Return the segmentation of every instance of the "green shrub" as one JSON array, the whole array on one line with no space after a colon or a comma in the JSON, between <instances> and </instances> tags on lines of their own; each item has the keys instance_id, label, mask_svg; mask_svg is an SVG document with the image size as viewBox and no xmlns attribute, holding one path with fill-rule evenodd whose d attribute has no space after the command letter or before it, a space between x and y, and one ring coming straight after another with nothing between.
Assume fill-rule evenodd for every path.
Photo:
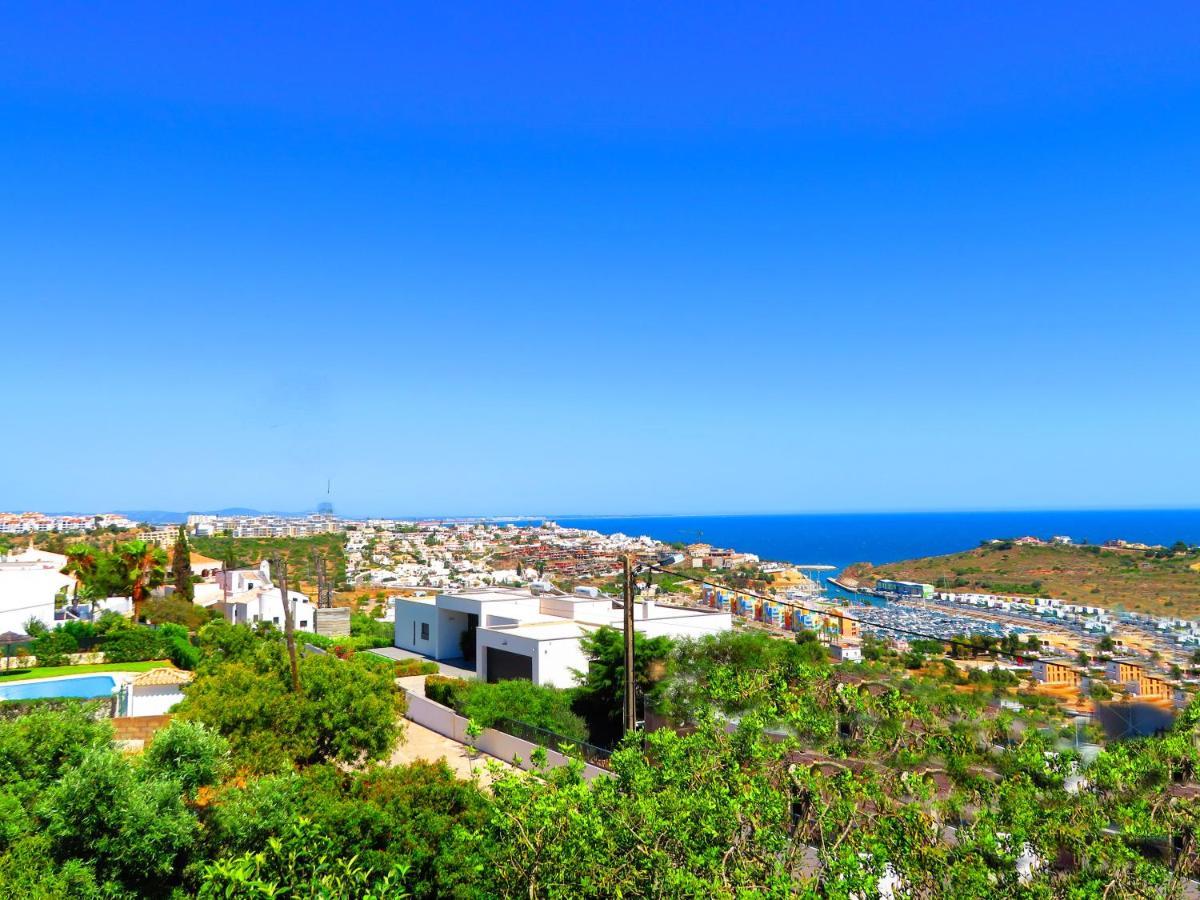
<instances>
[{"instance_id":1,"label":"green shrub","mask_svg":"<svg viewBox=\"0 0 1200 900\"><path fill-rule=\"evenodd\" d=\"M463 679L437 675L431 675L426 679L425 686L426 697L433 701L452 708L456 708L457 698L468 685L467 681Z\"/></svg>"},{"instance_id":2,"label":"green shrub","mask_svg":"<svg viewBox=\"0 0 1200 900\"><path fill-rule=\"evenodd\" d=\"M394 669L394 677L402 677L420 675L435 675L440 671L437 663L428 660L412 659L395 660Z\"/></svg>"},{"instance_id":3,"label":"green shrub","mask_svg":"<svg viewBox=\"0 0 1200 900\"><path fill-rule=\"evenodd\" d=\"M102 646L107 662L133 662L166 658L169 654L169 648L161 635L155 629L143 626L137 626L124 630L119 630L109 633L103 642Z\"/></svg>"},{"instance_id":4,"label":"green shrub","mask_svg":"<svg viewBox=\"0 0 1200 900\"><path fill-rule=\"evenodd\" d=\"M76 639L71 633L58 629L46 631L34 638L31 645L32 652L37 658L37 666L60 666L68 664L67 655L76 652L78 648L78 643Z\"/></svg>"},{"instance_id":5,"label":"green shrub","mask_svg":"<svg viewBox=\"0 0 1200 900\"><path fill-rule=\"evenodd\" d=\"M364 653L344 662L329 655L305 655L299 661L300 694L292 692L287 656L280 643L273 641L248 658L216 663L206 659L176 712L177 718L202 722L229 740L235 764L261 773L334 760L351 764L387 756L398 737L405 696L396 691L387 660L371 661Z\"/></svg>"},{"instance_id":6,"label":"green shrub","mask_svg":"<svg viewBox=\"0 0 1200 900\"><path fill-rule=\"evenodd\" d=\"M303 642L324 650L330 650L333 646L335 642L335 638L325 635L313 633L304 634Z\"/></svg>"},{"instance_id":7,"label":"green shrub","mask_svg":"<svg viewBox=\"0 0 1200 900\"><path fill-rule=\"evenodd\" d=\"M0 897L21 898L25 900L89 900L104 895L90 863L80 859L69 859L59 863L53 857L51 842L45 834L30 834L23 836L14 842L0 859Z\"/></svg>"},{"instance_id":8,"label":"green shrub","mask_svg":"<svg viewBox=\"0 0 1200 900\"><path fill-rule=\"evenodd\" d=\"M350 860L380 872L400 862L412 865L406 885L412 897L457 897L452 889L457 873L474 860L453 840L460 824L473 831L487 819L487 805L474 783L456 778L444 761L399 767L378 766L348 773L332 766L315 766L297 773L246 780L243 785L225 789L219 802L208 807L205 836L209 856L231 859L248 852L260 853L271 839L286 835L298 816L310 817L324 835L336 842L327 849L332 858ZM390 899L406 895L398 893L385 895ZM312 844L304 851L312 857Z\"/></svg>"},{"instance_id":9,"label":"green shrub","mask_svg":"<svg viewBox=\"0 0 1200 900\"><path fill-rule=\"evenodd\" d=\"M166 597L152 600L146 603L143 609L143 614L147 621L160 625L171 623L182 625L191 630L196 630L221 615L215 607L205 608L176 595Z\"/></svg>"},{"instance_id":10,"label":"green shrub","mask_svg":"<svg viewBox=\"0 0 1200 900\"><path fill-rule=\"evenodd\" d=\"M96 627L92 622L81 620L73 620L65 622L59 626L59 630L74 637L80 651L89 651L95 644L99 636Z\"/></svg>"},{"instance_id":11,"label":"green shrub","mask_svg":"<svg viewBox=\"0 0 1200 900\"><path fill-rule=\"evenodd\" d=\"M27 791L45 786L59 779L64 771L77 765L90 750L108 747L112 739L112 729L109 720L94 718L98 703L75 700L12 701L0 704L5 716L15 711L21 714L10 719L0 719L0 785Z\"/></svg>"},{"instance_id":12,"label":"green shrub","mask_svg":"<svg viewBox=\"0 0 1200 900\"><path fill-rule=\"evenodd\" d=\"M224 858L205 865L198 897L202 900L236 897L310 896L315 897L403 897L408 895L403 886L411 866L406 862L396 863L390 872L377 872L361 864L355 856L347 858L339 852L336 837L327 834L307 816L298 816L282 834L272 837L261 851L247 852L238 858Z\"/></svg>"},{"instance_id":13,"label":"green shrub","mask_svg":"<svg viewBox=\"0 0 1200 900\"><path fill-rule=\"evenodd\" d=\"M133 896L151 896L158 892L159 883L173 877L187 857L198 831L196 818L183 802L178 784L172 779L142 778L127 758L109 748L91 750L44 793L37 810L56 858L94 860L101 879L121 881Z\"/></svg>"},{"instance_id":14,"label":"green shrub","mask_svg":"<svg viewBox=\"0 0 1200 900\"><path fill-rule=\"evenodd\" d=\"M155 777L173 778L180 782L185 792L192 796L200 787L217 784L228 771L230 751L228 741L201 723L177 719L157 733L143 755L143 766L145 774Z\"/></svg>"},{"instance_id":15,"label":"green shrub","mask_svg":"<svg viewBox=\"0 0 1200 900\"><path fill-rule=\"evenodd\" d=\"M104 610L95 623L95 631L97 635L108 635L119 632L130 630L136 627L129 620L119 613L112 610Z\"/></svg>"},{"instance_id":16,"label":"green shrub","mask_svg":"<svg viewBox=\"0 0 1200 900\"><path fill-rule=\"evenodd\" d=\"M572 691L537 685L528 680L516 679L491 684L477 681L466 682L458 698L456 707L461 714L484 727L493 727L500 719L513 719L573 739L583 741L588 740L588 731L583 718L571 711Z\"/></svg>"},{"instance_id":17,"label":"green shrub","mask_svg":"<svg viewBox=\"0 0 1200 900\"><path fill-rule=\"evenodd\" d=\"M356 612L352 612L350 625L351 633L349 638L343 637L336 638L334 643L339 646L348 647L355 650L360 650L384 647L390 647L394 645L394 626L390 623L378 620L368 615Z\"/></svg>"},{"instance_id":18,"label":"green shrub","mask_svg":"<svg viewBox=\"0 0 1200 900\"><path fill-rule=\"evenodd\" d=\"M165 624L159 628L159 635L163 646L172 662L179 668L190 670L194 670L198 664L201 657L201 650L191 642L188 631L184 626L177 624Z\"/></svg>"}]
</instances>

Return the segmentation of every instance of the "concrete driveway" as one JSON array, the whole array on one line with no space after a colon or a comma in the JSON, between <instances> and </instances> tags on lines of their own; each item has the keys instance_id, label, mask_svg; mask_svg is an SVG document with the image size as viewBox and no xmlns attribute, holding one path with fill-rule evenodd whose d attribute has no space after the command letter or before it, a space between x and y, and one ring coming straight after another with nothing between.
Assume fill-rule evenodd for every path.
<instances>
[{"instance_id":1,"label":"concrete driveway","mask_svg":"<svg viewBox=\"0 0 1200 900\"><path fill-rule=\"evenodd\" d=\"M418 761L435 762L443 758L459 778L479 777L481 784L489 785L493 780L487 769L487 762L497 762L508 771L514 768L508 763L483 753L477 753L472 764L470 748L407 719L404 724L404 742L394 752L390 761L392 765L406 765Z\"/></svg>"}]
</instances>

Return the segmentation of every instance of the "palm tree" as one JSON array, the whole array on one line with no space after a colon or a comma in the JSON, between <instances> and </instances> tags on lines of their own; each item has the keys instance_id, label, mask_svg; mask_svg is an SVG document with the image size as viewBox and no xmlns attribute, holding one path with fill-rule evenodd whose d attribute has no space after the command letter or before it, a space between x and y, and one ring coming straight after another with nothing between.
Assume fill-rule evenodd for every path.
<instances>
[{"instance_id":1,"label":"palm tree","mask_svg":"<svg viewBox=\"0 0 1200 900\"><path fill-rule=\"evenodd\" d=\"M143 540L133 540L118 545L115 550L132 602L134 621L140 621L142 605L152 589L163 584L167 577L167 555L162 549Z\"/></svg>"},{"instance_id":2,"label":"palm tree","mask_svg":"<svg viewBox=\"0 0 1200 900\"><path fill-rule=\"evenodd\" d=\"M89 581L96 575L99 564L99 552L95 547L84 544L76 544L67 548L67 562L60 574L73 576L76 580L75 589L75 599L79 599L81 587L86 590Z\"/></svg>"}]
</instances>

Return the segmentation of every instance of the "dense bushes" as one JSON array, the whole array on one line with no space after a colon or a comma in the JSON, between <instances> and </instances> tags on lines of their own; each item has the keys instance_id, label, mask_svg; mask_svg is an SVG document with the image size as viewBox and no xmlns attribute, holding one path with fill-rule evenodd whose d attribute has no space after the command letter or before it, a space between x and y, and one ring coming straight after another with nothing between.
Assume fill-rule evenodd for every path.
<instances>
[{"instance_id":1,"label":"dense bushes","mask_svg":"<svg viewBox=\"0 0 1200 900\"><path fill-rule=\"evenodd\" d=\"M774 649L734 636L681 643L669 662L690 701L708 696L709 709L740 709L735 731L706 715L686 737L666 728L625 744L611 755L612 776L585 781L578 763L549 771L499 773L485 794L474 782L456 780L445 764L357 767L297 758L268 775L246 770L241 732L229 735L230 757L213 729L177 718L138 759L113 750L108 724L92 720L85 704L0 722L0 896L36 900L109 900L206 898L529 897L876 896L885 873L906 897L1173 897L1198 868L1186 842L1198 820L1190 788L1200 767L1200 701L1190 706L1164 737L1120 741L1099 754L1074 794L1062 787L1078 758L1034 727L997 755L984 749L979 696L879 665L835 669L806 659L804 647L778 640ZM197 682L220 726L277 729L276 741L292 741L289 729L320 717L332 740L367 724L339 717L394 693L391 665L362 653L347 664L324 655L305 660L303 697L293 693L279 636L220 623L204 628ZM430 678L458 702L538 703L563 694L514 682L491 686ZM311 697L312 709L263 724L261 710L302 706ZM925 749L936 753L936 768L924 772L911 763ZM955 822L954 842L936 840L938 822ZM784 720L792 727L767 736L760 726L767 720ZM1042 862L1020 873L1016 859L1031 852ZM799 764L796 750L826 758L822 765ZM1151 855L1183 836L1182 852ZM987 727L1013 724L1006 712Z\"/></svg>"},{"instance_id":2,"label":"dense bushes","mask_svg":"<svg viewBox=\"0 0 1200 900\"><path fill-rule=\"evenodd\" d=\"M92 750L47 791L36 811L51 842L51 851L56 860L83 859L92 862L98 882L115 881L149 897L159 892L160 883L174 876L196 838L197 824L194 816L184 803L178 782L151 767L139 770L126 757L110 748Z\"/></svg>"},{"instance_id":3,"label":"dense bushes","mask_svg":"<svg viewBox=\"0 0 1200 900\"><path fill-rule=\"evenodd\" d=\"M431 675L426 680L425 692L428 698L451 708L485 728L494 726L501 719L516 720L574 740L588 741L588 733L585 721L571 710L573 695L571 691L536 685L526 680L503 681L495 684Z\"/></svg>"},{"instance_id":4,"label":"dense bushes","mask_svg":"<svg viewBox=\"0 0 1200 900\"><path fill-rule=\"evenodd\" d=\"M333 637L314 634L305 634L303 638L305 642L322 649L329 651L342 658L347 658L355 652L370 649L394 646L394 626L390 623L384 622L363 614L351 612L350 635Z\"/></svg>"},{"instance_id":5,"label":"dense bushes","mask_svg":"<svg viewBox=\"0 0 1200 900\"><path fill-rule=\"evenodd\" d=\"M37 666L59 666L66 665L69 661L67 656L78 651L78 640L71 634L61 629L53 629L40 634L33 639L30 649L32 653L37 659Z\"/></svg>"},{"instance_id":6,"label":"dense bushes","mask_svg":"<svg viewBox=\"0 0 1200 900\"><path fill-rule=\"evenodd\" d=\"M469 683L456 697L458 712L484 727L491 727L502 719L517 720L574 740L588 741L588 731L584 720L571 710L572 695L570 691L537 685L525 680L509 680L491 684L475 681Z\"/></svg>"},{"instance_id":7,"label":"dense bushes","mask_svg":"<svg viewBox=\"0 0 1200 900\"><path fill-rule=\"evenodd\" d=\"M175 595L169 596L148 601L143 608L143 616L147 621L160 625L171 623L185 626L188 630L196 630L215 618L220 618L220 611L215 607L207 607L201 606Z\"/></svg>"},{"instance_id":8,"label":"dense bushes","mask_svg":"<svg viewBox=\"0 0 1200 900\"><path fill-rule=\"evenodd\" d=\"M460 823L475 830L487 813L477 786L457 780L444 763L407 769L369 768L355 772L322 762L354 763L386 755L397 735L399 715L391 661L363 654L349 661L316 655L301 660L302 693L292 693L285 649L279 634L218 622L202 630L203 655L183 714L157 734L140 759L114 750L109 722L94 719L95 704L64 700L13 719L0 718L0 896L29 900L300 896L383 897L447 895L463 867L449 849ZM169 627L153 632L166 643L186 635ZM282 774L256 778L250 772L268 767ZM123 636L121 646L138 646Z\"/></svg>"},{"instance_id":9,"label":"dense bushes","mask_svg":"<svg viewBox=\"0 0 1200 900\"><path fill-rule=\"evenodd\" d=\"M425 682L425 693L427 698L448 707L455 708L457 703L456 697L470 683L463 679L438 675L430 675Z\"/></svg>"},{"instance_id":10,"label":"dense bushes","mask_svg":"<svg viewBox=\"0 0 1200 900\"><path fill-rule=\"evenodd\" d=\"M176 712L179 718L204 722L229 740L234 764L254 771L267 772L327 761L354 763L385 757L399 736L398 716L403 712L403 695L395 689L390 662L364 653L345 661L326 655L302 656L298 665L302 691L292 691L289 663L281 636L273 630L258 635L244 627L215 622L202 629L200 638L204 653L197 675Z\"/></svg>"},{"instance_id":11,"label":"dense bushes","mask_svg":"<svg viewBox=\"0 0 1200 900\"><path fill-rule=\"evenodd\" d=\"M93 718L94 703L59 701L59 708L41 707L16 719L0 722L0 795L17 795L23 802L40 789L57 780L65 769L78 765L89 751L109 745L113 736L109 721Z\"/></svg>"},{"instance_id":12,"label":"dense bushes","mask_svg":"<svg viewBox=\"0 0 1200 900\"><path fill-rule=\"evenodd\" d=\"M68 634L75 638L80 652L86 652L93 649L99 638L99 631L94 623L84 620L73 620L62 623L57 629Z\"/></svg>"},{"instance_id":13,"label":"dense bushes","mask_svg":"<svg viewBox=\"0 0 1200 900\"><path fill-rule=\"evenodd\" d=\"M0 703L0 722L19 718L34 712L45 710L59 712L78 706L80 702L79 698L60 697L48 697L18 700L7 700ZM97 709L108 702L88 701Z\"/></svg>"},{"instance_id":14,"label":"dense bushes","mask_svg":"<svg viewBox=\"0 0 1200 900\"><path fill-rule=\"evenodd\" d=\"M394 669L394 676L398 678L403 677L421 675L433 675L438 673L439 667L437 663L428 660L412 659L395 660Z\"/></svg>"},{"instance_id":15,"label":"dense bushes","mask_svg":"<svg viewBox=\"0 0 1200 900\"><path fill-rule=\"evenodd\" d=\"M375 767L351 774L330 766L316 766L297 773L268 776L225 787L213 797L206 820L205 856L241 858L243 854L259 853L276 836L287 846L296 829L323 836L305 848L305 855L315 861L317 848L332 859L351 860L380 878L398 866L408 865L406 885L414 896L447 895L465 861L451 849L456 827L476 830L486 817L486 802L474 784L457 780L444 762L416 764L403 768ZM267 860L266 870L281 883L294 877Z\"/></svg>"},{"instance_id":16,"label":"dense bushes","mask_svg":"<svg viewBox=\"0 0 1200 900\"><path fill-rule=\"evenodd\" d=\"M178 624L164 624L158 630L160 641L160 647L177 667L190 670L195 669L200 659L200 649L190 642L187 629L183 626Z\"/></svg>"},{"instance_id":17,"label":"dense bushes","mask_svg":"<svg viewBox=\"0 0 1200 900\"><path fill-rule=\"evenodd\" d=\"M229 772L229 742L201 723L178 719L154 737L143 757L143 766L152 773L176 779L187 795L192 796L201 788L216 784Z\"/></svg>"},{"instance_id":18,"label":"dense bushes","mask_svg":"<svg viewBox=\"0 0 1200 900\"><path fill-rule=\"evenodd\" d=\"M349 773L330 766L265 778L228 780L224 740L194 723L176 721L158 734L140 761L114 750L108 724L92 721L81 703L68 710L35 713L0 725L0 896L36 900L115 898L318 896L342 897L385 896L435 896L461 876L462 865L450 849L460 824L476 831L485 817L484 800L473 783L457 781L444 763Z\"/></svg>"},{"instance_id":19,"label":"dense bushes","mask_svg":"<svg viewBox=\"0 0 1200 900\"><path fill-rule=\"evenodd\" d=\"M141 661L165 658L167 654L163 639L156 629L140 626L132 626L128 628L113 632L104 639L100 647L103 651L107 661L116 663Z\"/></svg>"},{"instance_id":20,"label":"dense bushes","mask_svg":"<svg viewBox=\"0 0 1200 900\"><path fill-rule=\"evenodd\" d=\"M107 662L124 663L163 659L170 659L177 667L194 670L200 658L200 649L192 644L187 628L178 624L165 624L158 628L132 624L121 617L107 618L107 614L96 624L79 621L68 622L54 629L41 631L30 644L38 666L62 666L70 663L69 655L88 650L102 651Z\"/></svg>"}]
</instances>

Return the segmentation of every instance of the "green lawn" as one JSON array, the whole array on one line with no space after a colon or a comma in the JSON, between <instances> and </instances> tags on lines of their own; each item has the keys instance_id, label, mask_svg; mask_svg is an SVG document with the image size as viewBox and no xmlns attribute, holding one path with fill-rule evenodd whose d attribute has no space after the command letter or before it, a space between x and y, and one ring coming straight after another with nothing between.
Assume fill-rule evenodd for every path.
<instances>
[{"instance_id":1,"label":"green lawn","mask_svg":"<svg viewBox=\"0 0 1200 900\"><path fill-rule=\"evenodd\" d=\"M162 667L168 667L172 665L169 661L163 660L137 662L93 664L47 667L38 667L25 671L13 673L0 673L0 683L22 680L69 675L80 675L99 672L121 671L140 672Z\"/></svg>"}]
</instances>

